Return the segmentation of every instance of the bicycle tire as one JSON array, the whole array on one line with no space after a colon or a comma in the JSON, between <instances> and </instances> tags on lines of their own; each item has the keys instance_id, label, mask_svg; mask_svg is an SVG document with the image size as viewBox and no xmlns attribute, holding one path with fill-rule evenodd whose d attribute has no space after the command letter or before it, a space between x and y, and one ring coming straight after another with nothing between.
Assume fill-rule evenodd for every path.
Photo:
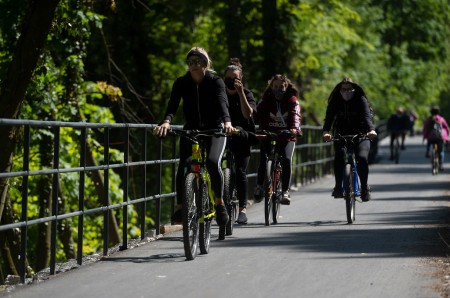
<instances>
[{"instance_id":1,"label":"bicycle tire","mask_svg":"<svg viewBox=\"0 0 450 298\"><path fill-rule=\"evenodd\" d=\"M281 170L281 166L279 171L278 166L278 164L277 164L274 171L272 171L273 190L272 201L273 206L272 207L272 220L274 224L278 224L278 218L280 210L281 202L282 191Z\"/></svg>"},{"instance_id":2,"label":"bicycle tire","mask_svg":"<svg viewBox=\"0 0 450 298\"><path fill-rule=\"evenodd\" d=\"M267 163L266 168L266 172L264 182L264 192L265 190L264 197L265 195L264 204L265 224L266 226L270 226L270 220L272 205L272 193L273 193L271 177L272 177L271 172L272 174L272 167L273 163L272 160L268 160Z\"/></svg>"},{"instance_id":3,"label":"bicycle tire","mask_svg":"<svg viewBox=\"0 0 450 298\"><path fill-rule=\"evenodd\" d=\"M438 151L436 147L438 146L435 144L433 144L433 146L431 154L432 172L432 175L436 175L438 174L439 162Z\"/></svg>"},{"instance_id":4,"label":"bicycle tire","mask_svg":"<svg viewBox=\"0 0 450 298\"><path fill-rule=\"evenodd\" d=\"M400 163L399 162L400 154L400 146L398 137L396 137L394 144L394 159L396 164Z\"/></svg>"},{"instance_id":5,"label":"bicycle tire","mask_svg":"<svg viewBox=\"0 0 450 298\"><path fill-rule=\"evenodd\" d=\"M190 173L186 176L184 188L183 207L183 240L185 255L187 260L194 260L196 256L197 252L198 241L199 231L199 220L198 199L199 193L197 183L197 178L194 173Z\"/></svg>"},{"instance_id":6,"label":"bicycle tire","mask_svg":"<svg viewBox=\"0 0 450 298\"><path fill-rule=\"evenodd\" d=\"M346 164L345 167L345 198L346 210L347 222L350 224L354 222L355 218L355 193L353 185L353 172L352 165L350 164Z\"/></svg>"},{"instance_id":7,"label":"bicycle tire","mask_svg":"<svg viewBox=\"0 0 450 298\"><path fill-rule=\"evenodd\" d=\"M211 226L212 216L208 217L205 215L209 215L215 211L213 209L214 207L209 196L208 188L207 184L203 181L201 188L202 208L201 212L203 215L203 221L200 221L199 230L199 245L201 254L207 254L209 253L211 234Z\"/></svg>"},{"instance_id":8,"label":"bicycle tire","mask_svg":"<svg viewBox=\"0 0 450 298\"><path fill-rule=\"evenodd\" d=\"M225 227L221 227L218 229L225 229L225 235L233 235L234 224L236 220L236 208L233 197L234 191L235 191L230 168L226 168L223 172L224 178L224 196L225 206L227 207L227 211L229 216L229 220ZM221 234L220 232L219 230L219 234Z\"/></svg>"}]
</instances>

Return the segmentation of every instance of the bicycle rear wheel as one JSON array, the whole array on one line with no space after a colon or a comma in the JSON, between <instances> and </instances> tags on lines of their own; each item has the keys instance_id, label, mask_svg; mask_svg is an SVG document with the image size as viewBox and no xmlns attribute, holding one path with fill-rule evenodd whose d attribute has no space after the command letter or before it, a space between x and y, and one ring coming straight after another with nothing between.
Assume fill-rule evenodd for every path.
<instances>
[{"instance_id":1,"label":"bicycle rear wheel","mask_svg":"<svg viewBox=\"0 0 450 298\"><path fill-rule=\"evenodd\" d=\"M201 187L202 207L201 213L203 214L203 220L200 220L199 236L199 240L200 252L203 254L208 254L209 252L211 233L211 223L214 213L213 204L209 196L208 188L207 183L203 182Z\"/></svg>"},{"instance_id":2,"label":"bicycle rear wheel","mask_svg":"<svg viewBox=\"0 0 450 298\"><path fill-rule=\"evenodd\" d=\"M191 260L195 259L197 251L199 230L199 212L198 208L199 194L196 175L194 173L190 173L186 176L184 188L183 209L183 239L185 255L187 260Z\"/></svg>"},{"instance_id":3,"label":"bicycle rear wheel","mask_svg":"<svg viewBox=\"0 0 450 298\"><path fill-rule=\"evenodd\" d=\"M439 158L438 154L437 144L433 144L432 153L431 153L432 171L432 175L436 175L438 174L439 164Z\"/></svg>"},{"instance_id":4,"label":"bicycle rear wheel","mask_svg":"<svg viewBox=\"0 0 450 298\"><path fill-rule=\"evenodd\" d=\"M278 218L280 210L281 201L282 193L281 170L281 166L279 169L277 164L274 171L272 171L273 176L272 178L273 184L272 182L273 187L272 204L273 202L272 211L272 215L273 223L276 224L278 223Z\"/></svg>"},{"instance_id":5,"label":"bicycle rear wheel","mask_svg":"<svg viewBox=\"0 0 450 298\"><path fill-rule=\"evenodd\" d=\"M264 182L265 200L264 204L265 214L265 225L268 226L270 225L270 219L272 207L272 195L274 191L272 188L272 170L273 164L272 160L268 160L267 162L266 171L266 176Z\"/></svg>"},{"instance_id":6,"label":"bicycle rear wheel","mask_svg":"<svg viewBox=\"0 0 450 298\"><path fill-rule=\"evenodd\" d=\"M346 209L347 221L350 225L355 219L355 193L353 185L353 172L352 165L348 164L346 164L345 169L345 197Z\"/></svg>"}]
</instances>

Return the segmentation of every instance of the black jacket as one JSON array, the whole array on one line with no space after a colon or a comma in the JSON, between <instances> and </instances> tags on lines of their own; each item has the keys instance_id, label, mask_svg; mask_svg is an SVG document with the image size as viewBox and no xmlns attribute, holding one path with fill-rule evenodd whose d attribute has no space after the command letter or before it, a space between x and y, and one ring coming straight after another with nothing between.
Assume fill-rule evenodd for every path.
<instances>
[{"instance_id":1,"label":"black jacket","mask_svg":"<svg viewBox=\"0 0 450 298\"><path fill-rule=\"evenodd\" d=\"M334 134L348 135L368 132L375 129L374 124L373 124L368 101L365 96L357 93L349 101L345 101L341 96L335 96L330 100L326 111L326 115L323 127L323 131L330 131L332 127Z\"/></svg>"},{"instance_id":2,"label":"black jacket","mask_svg":"<svg viewBox=\"0 0 450 298\"><path fill-rule=\"evenodd\" d=\"M248 131L255 132L255 126L253 118L247 119L242 114L240 98L237 92L232 95L228 95L229 108L229 112L231 117L232 124L234 127L239 126ZM256 114L256 103L254 99L253 94L249 89L244 88L244 93L246 97L247 101L252 109Z\"/></svg>"},{"instance_id":3,"label":"black jacket","mask_svg":"<svg viewBox=\"0 0 450 298\"><path fill-rule=\"evenodd\" d=\"M171 121L177 111L182 97L183 101L183 111L185 122L184 129L208 129L221 128L223 122L231 122L228 109L228 101L223 80L210 72L206 72L205 76L202 82L198 85L194 82L189 71L185 75L176 79L173 85L171 95L168 104L164 119Z\"/></svg>"}]
</instances>

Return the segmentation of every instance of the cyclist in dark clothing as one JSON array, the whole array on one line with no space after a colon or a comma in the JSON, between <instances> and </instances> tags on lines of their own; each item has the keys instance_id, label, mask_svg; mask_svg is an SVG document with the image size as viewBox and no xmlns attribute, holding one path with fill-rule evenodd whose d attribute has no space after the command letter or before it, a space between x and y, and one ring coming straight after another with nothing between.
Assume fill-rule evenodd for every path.
<instances>
[{"instance_id":1,"label":"cyclist in dark clothing","mask_svg":"<svg viewBox=\"0 0 450 298\"><path fill-rule=\"evenodd\" d=\"M330 133L331 129L333 134L347 135L366 134L369 138L373 138L377 136L373 122L369 104L363 89L349 78L345 78L344 80L337 84L329 96L325 119L323 127L323 141L330 141L332 137ZM361 183L361 199L364 201L370 201L370 189L368 185L368 176L369 172L368 163L368 156L370 148L370 141L366 139L360 140L355 149L355 154L357 162L357 169ZM343 144L335 143L335 158L334 163L335 185L332 195L336 198L343 198L343 193L342 187L343 171L345 164L345 157L343 148Z\"/></svg>"},{"instance_id":2,"label":"cyclist in dark clothing","mask_svg":"<svg viewBox=\"0 0 450 298\"><path fill-rule=\"evenodd\" d=\"M234 132L231 122L228 109L228 103L223 80L211 72L211 62L207 53L203 48L194 47L187 54L188 71L184 76L177 78L173 85L170 98L163 123L157 127L157 132L160 137L164 137L169 129L172 119L176 113L182 97L183 101L183 112L185 120L184 129L193 129L204 130L218 128L224 128L227 134ZM223 175L220 164L226 143L226 137L211 137L207 150L207 168L211 178L212 189L215 195L216 211L216 220L218 225L225 225L229 218L223 199ZM181 222L181 212L184 177L186 172L186 168L191 156L191 142L181 137L180 144L180 160L178 168L176 181L177 197L177 205L176 210L172 218L174 222Z\"/></svg>"},{"instance_id":3,"label":"cyclist in dark clothing","mask_svg":"<svg viewBox=\"0 0 450 298\"><path fill-rule=\"evenodd\" d=\"M232 123L233 126L250 132L255 132L255 127L253 119L253 114L256 109L256 104L252 92L243 86L243 75L242 66L238 58L232 58L224 73L224 78L229 104L229 110ZM233 135L230 139L231 150L234 156L236 171L236 189L239 202L239 213L237 223L242 224L246 224L248 220L246 213L248 194L247 168L250 160L251 152L251 145L248 139L243 137L243 133L239 135Z\"/></svg>"},{"instance_id":4,"label":"cyclist in dark clothing","mask_svg":"<svg viewBox=\"0 0 450 298\"><path fill-rule=\"evenodd\" d=\"M405 143L406 133L410 128L410 119L408 115L404 112L403 108L399 107L396 111L388 120L387 125L387 129L390 133L390 160L394 160L393 151L393 147L394 141L400 134L401 140L401 149L404 150L405 148L404 141Z\"/></svg>"}]
</instances>

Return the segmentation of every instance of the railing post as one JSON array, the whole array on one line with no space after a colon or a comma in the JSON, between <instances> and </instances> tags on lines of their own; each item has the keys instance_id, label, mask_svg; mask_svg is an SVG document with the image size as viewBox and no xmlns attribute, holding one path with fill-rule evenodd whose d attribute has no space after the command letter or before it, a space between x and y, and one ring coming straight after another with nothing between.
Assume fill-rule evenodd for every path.
<instances>
[{"instance_id":1,"label":"railing post","mask_svg":"<svg viewBox=\"0 0 450 298\"><path fill-rule=\"evenodd\" d=\"M59 173L57 172L53 174L52 187L52 215L56 218L52 221L51 232L51 245L50 268L50 274L53 275L55 274L56 257L57 233L58 216L59 184ZM53 169L59 169L59 164L60 130L60 126L56 126L54 129L54 144L53 165Z\"/></svg>"},{"instance_id":2,"label":"railing post","mask_svg":"<svg viewBox=\"0 0 450 298\"><path fill-rule=\"evenodd\" d=\"M160 196L162 193L162 178L161 180L162 172L162 142L160 138L158 141L158 158L160 162L159 163L159 175L157 175L157 185L158 189L157 191ZM155 202L156 206L155 207L155 234L158 235L160 234L161 213L161 198L157 198Z\"/></svg>"},{"instance_id":3,"label":"railing post","mask_svg":"<svg viewBox=\"0 0 450 298\"><path fill-rule=\"evenodd\" d=\"M142 187L142 197L145 198L147 197L147 164L146 166L147 158L147 128L144 128L143 139L142 153L143 159L145 163L143 167L142 178L143 176ZM141 204L140 216L141 220L140 222L141 234L141 240L143 240L145 236L146 232L146 210L147 202L145 199Z\"/></svg>"},{"instance_id":4,"label":"railing post","mask_svg":"<svg viewBox=\"0 0 450 298\"><path fill-rule=\"evenodd\" d=\"M171 171L172 183L171 187L172 193L176 192L176 172L177 170L176 163L172 163L171 167ZM172 159L175 160L176 156L176 139L174 136L172 139ZM175 210L175 206L177 199L177 195L174 195L176 196L172 198L171 207L171 214L173 214ZM174 224L174 222L171 223Z\"/></svg>"},{"instance_id":5,"label":"railing post","mask_svg":"<svg viewBox=\"0 0 450 298\"><path fill-rule=\"evenodd\" d=\"M85 127L81 129L80 142L80 167L84 168L79 175L79 191L78 206L78 210L82 212L84 211L85 185L85 178L86 156L86 146L87 128ZM78 247L77 254L77 262L80 266L82 264L83 248L84 226L84 213L80 213L78 220L78 234L77 243Z\"/></svg>"},{"instance_id":6,"label":"railing post","mask_svg":"<svg viewBox=\"0 0 450 298\"><path fill-rule=\"evenodd\" d=\"M21 242L20 265L20 277L21 283L25 283L26 269L26 264L27 252L26 254L27 246L27 231L28 225L26 224L21 228ZM28 221L28 183L29 179L28 175L24 175L22 183L22 208L21 221L26 223ZM24 145L23 168L24 173L29 171L30 138L30 125L24 125Z\"/></svg>"},{"instance_id":7,"label":"railing post","mask_svg":"<svg viewBox=\"0 0 450 298\"><path fill-rule=\"evenodd\" d=\"M123 169L123 202L126 203L128 202L128 192L129 170L129 164L128 166L129 158L129 142L130 128L127 126L126 128L124 144L124 160L125 166ZM122 227L122 233L123 243L119 250L126 250L127 246L128 232L127 234L128 226L128 204L123 205L123 212L122 216L123 220Z\"/></svg>"},{"instance_id":8,"label":"railing post","mask_svg":"<svg viewBox=\"0 0 450 298\"><path fill-rule=\"evenodd\" d=\"M110 131L109 127L105 127L104 134L104 167L105 165L104 174L104 198L103 205L104 207L109 207L109 168L108 170L109 162L109 141ZM106 208L104 212L103 211L104 223L103 228L104 232L103 239L104 243L103 244L103 255L106 256L108 252L109 240L109 219L110 209Z\"/></svg>"}]
</instances>

